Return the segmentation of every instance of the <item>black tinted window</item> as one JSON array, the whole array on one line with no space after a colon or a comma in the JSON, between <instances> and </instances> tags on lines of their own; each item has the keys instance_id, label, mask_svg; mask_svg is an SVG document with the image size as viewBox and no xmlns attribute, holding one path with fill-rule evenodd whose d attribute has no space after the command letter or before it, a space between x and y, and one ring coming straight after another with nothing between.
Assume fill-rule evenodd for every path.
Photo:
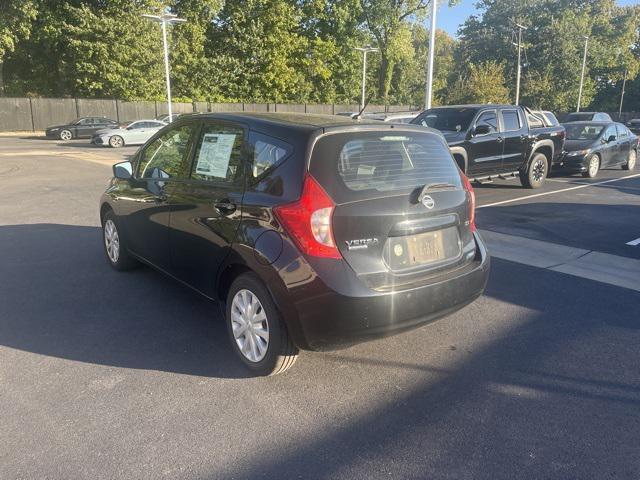
<instances>
[{"instance_id":1,"label":"black tinted window","mask_svg":"<svg viewBox=\"0 0 640 480\"><path fill-rule=\"evenodd\" d=\"M194 131L194 125L183 125L166 132L148 145L140 155L140 162L138 170L140 178L185 178L186 162L189 151L190 141Z\"/></svg>"},{"instance_id":2,"label":"black tinted window","mask_svg":"<svg viewBox=\"0 0 640 480\"><path fill-rule=\"evenodd\" d=\"M477 111L476 109L464 108L438 108L428 110L424 112L409 123L430 127L442 131L467 131Z\"/></svg>"},{"instance_id":3,"label":"black tinted window","mask_svg":"<svg viewBox=\"0 0 640 480\"><path fill-rule=\"evenodd\" d=\"M369 198L391 193L410 193L415 189L430 183L442 183L460 186L461 182L457 167L446 145L440 137L430 134L423 135L404 132L391 135L379 132L337 134L325 137L319 140L313 152L311 164L311 172L334 199L339 202Z\"/></svg>"},{"instance_id":4,"label":"black tinted window","mask_svg":"<svg viewBox=\"0 0 640 480\"><path fill-rule=\"evenodd\" d=\"M241 181L244 132L241 127L219 123L205 123L197 144L192 169L191 177L198 180L229 183L237 183Z\"/></svg>"},{"instance_id":5,"label":"black tinted window","mask_svg":"<svg viewBox=\"0 0 640 480\"><path fill-rule=\"evenodd\" d=\"M516 131L521 129L520 118L516 110L503 110L501 113L504 127L504 131Z\"/></svg>"},{"instance_id":6,"label":"black tinted window","mask_svg":"<svg viewBox=\"0 0 640 480\"><path fill-rule=\"evenodd\" d=\"M258 178L267 171L278 165L287 158L292 149L291 146L277 139L261 134L252 134L253 151L254 149L251 173L252 178Z\"/></svg>"},{"instance_id":7,"label":"black tinted window","mask_svg":"<svg viewBox=\"0 0 640 480\"><path fill-rule=\"evenodd\" d=\"M476 122L476 126L483 125L487 125L490 129L490 133L497 132L498 128L497 127L497 119L495 111L486 111L481 114L478 118Z\"/></svg>"},{"instance_id":8,"label":"black tinted window","mask_svg":"<svg viewBox=\"0 0 640 480\"><path fill-rule=\"evenodd\" d=\"M628 136L628 130L623 125L619 124L616 125L617 129L617 134L619 138L623 138Z\"/></svg>"}]
</instances>

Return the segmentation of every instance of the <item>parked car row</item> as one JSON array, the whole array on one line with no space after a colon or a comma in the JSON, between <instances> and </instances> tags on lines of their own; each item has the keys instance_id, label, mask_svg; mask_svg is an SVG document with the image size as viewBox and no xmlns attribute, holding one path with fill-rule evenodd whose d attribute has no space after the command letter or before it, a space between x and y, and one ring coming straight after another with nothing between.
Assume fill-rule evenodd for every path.
<instances>
[{"instance_id":1,"label":"parked car row","mask_svg":"<svg viewBox=\"0 0 640 480\"><path fill-rule=\"evenodd\" d=\"M91 144L116 148L128 145L141 145L151 138L158 130L180 117L182 114L174 114L170 116L166 114L152 119L145 119L136 121L119 123L115 120L104 117L82 117L65 124L47 127L45 133L47 137L67 141L78 138L91 138Z\"/></svg>"},{"instance_id":2,"label":"parked car row","mask_svg":"<svg viewBox=\"0 0 640 480\"><path fill-rule=\"evenodd\" d=\"M479 182L518 175L523 186L531 188L540 188L551 170L578 173L590 178L595 177L601 168L619 166L630 171L635 167L639 146L639 137L623 124L613 122L608 114L601 112L581 112L569 114L561 125L552 112L531 110L525 107L506 105L464 105L432 108L418 115L411 123L437 129L442 132L459 167L467 176Z\"/></svg>"}]
</instances>

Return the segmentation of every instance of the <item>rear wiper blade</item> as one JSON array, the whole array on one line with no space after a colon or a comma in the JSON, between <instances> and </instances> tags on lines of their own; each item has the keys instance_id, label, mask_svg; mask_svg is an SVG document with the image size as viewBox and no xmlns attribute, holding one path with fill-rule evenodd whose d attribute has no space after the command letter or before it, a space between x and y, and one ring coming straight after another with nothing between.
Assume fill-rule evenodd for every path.
<instances>
[{"instance_id":1,"label":"rear wiper blade","mask_svg":"<svg viewBox=\"0 0 640 480\"><path fill-rule=\"evenodd\" d=\"M434 183L426 184L422 189L423 193L430 190L437 189L447 189L452 188L454 189L458 187L454 184L446 182L441 182L439 183Z\"/></svg>"}]
</instances>

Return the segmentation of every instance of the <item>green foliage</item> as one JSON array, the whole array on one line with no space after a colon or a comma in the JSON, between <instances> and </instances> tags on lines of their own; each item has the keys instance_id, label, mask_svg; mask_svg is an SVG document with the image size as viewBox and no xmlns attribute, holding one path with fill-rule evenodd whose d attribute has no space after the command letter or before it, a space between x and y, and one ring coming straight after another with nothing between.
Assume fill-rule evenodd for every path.
<instances>
[{"instance_id":1,"label":"green foliage","mask_svg":"<svg viewBox=\"0 0 640 480\"><path fill-rule=\"evenodd\" d=\"M11 95L72 96L160 100L165 98L163 57L160 26L141 18L142 13L159 13L167 7L188 22L168 28L173 98L219 101L359 103L363 55L354 48L370 44L381 50L368 55L367 88L372 103L424 104L429 34L424 25L431 0L3 0L0 15L0 92ZM461 28L459 41L437 30L433 104L494 101L507 102L515 97L516 50L513 44L516 21L528 27L523 36L525 51L521 92L522 104L564 112L575 108L585 34L590 36L582 106L615 111L619 100L623 73L628 71L628 105L636 110L640 56L639 31L640 7L619 7L614 0L478 0L479 14L468 19Z\"/></svg>"},{"instance_id":2,"label":"green foliage","mask_svg":"<svg viewBox=\"0 0 640 480\"><path fill-rule=\"evenodd\" d=\"M638 56L629 46L637 42L638 7L618 7L614 0L517 0L509 1L481 0L478 5L482 15L469 18L461 30L461 40L457 56L460 63L472 62L476 63L491 60L504 63L510 73L507 79L513 99L515 86L515 22L528 27L522 35L528 66L523 71L522 97L525 104L567 111L576 108L585 35L589 36L588 58L582 106L589 105L599 94L613 88L626 67L635 77L640 65Z\"/></svg>"},{"instance_id":3,"label":"green foliage","mask_svg":"<svg viewBox=\"0 0 640 480\"><path fill-rule=\"evenodd\" d=\"M479 64L469 64L466 73L457 79L449 90L447 96L447 103L451 104L498 103L509 103L509 90L505 85L504 70L504 66L494 61L487 61Z\"/></svg>"}]
</instances>

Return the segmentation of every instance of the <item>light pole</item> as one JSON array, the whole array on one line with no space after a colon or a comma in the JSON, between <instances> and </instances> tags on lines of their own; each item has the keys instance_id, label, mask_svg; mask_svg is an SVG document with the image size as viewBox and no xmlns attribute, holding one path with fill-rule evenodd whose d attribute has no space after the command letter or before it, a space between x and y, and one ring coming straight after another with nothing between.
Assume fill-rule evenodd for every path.
<instances>
[{"instance_id":1,"label":"light pole","mask_svg":"<svg viewBox=\"0 0 640 480\"><path fill-rule=\"evenodd\" d=\"M428 54L427 77L425 97L425 109L431 109L433 87L433 72L435 48L436 26L437 0L431 0L430 31L429 50Z\"/></svg>"},{"instance_id":2,"label":"light pole","mask_svg":"<svg viewBox=\"0 0 640 480\"><path fill-rule=\"evenodd\" d=\"M165 71L165 75L167 94L167 99L169 122L172 122L172 107L171 92L170 79L169 56L169 52L166 33L166 24L177 24L186 23L185 19L178 18L177 15L167 12L166 12L161 15L153 15L143 14L142 17L161 24L164 56Z\"/></svg>"},{"instance_id":3,"label":"light pole","mask_svg":"<svg viewBox=\"0 0 640 480\"><path fill-rule=\"evenodd\" d=\"M620 101L618 122L619 121L620 121L623 104L624 97L625 93L626 80L627 74L627 70L625 69L624 73L622 89Z\"/></svg>"},{"instance_id":4,"label":"light pole","mask_svg":"<svg viewBox=\"0 0 640 480\"><path fill-rule=\"evenodd\" d=\"M372 47L368 45L364 47L356 47L355 49L363 52L363 67L362 76L361 97L361 101L360 110L363 110L365 106L365 91L366 79L367 53L372 52L378 52L380 49Z\"/></svg>"},{"instance_id":5,"label":"light pole","mask_svg":"<svg viewBox=\"0 0 640 480\"><path fill-rule=\"evenodd\" d=\"M584 76L585 72L587 55L588 42L589 36L584 36L585 41L583 59L579 89L576 113L580 111L582 93L583 89Z\"/></svg>"},{"instance_id":6,"label":"light pole","mask_svg":"<svg viewBox=\"0 0 640 480\"><path fill-rule=\"evenodd\" d=\"M521 54L522 34L522 30L526 30L526 27L519 24L515 24L518 29L517 57L517 68L516 89L516 93L515 104L519 105L520 94L521 72Z\"/></svg>"}]
</instances>

